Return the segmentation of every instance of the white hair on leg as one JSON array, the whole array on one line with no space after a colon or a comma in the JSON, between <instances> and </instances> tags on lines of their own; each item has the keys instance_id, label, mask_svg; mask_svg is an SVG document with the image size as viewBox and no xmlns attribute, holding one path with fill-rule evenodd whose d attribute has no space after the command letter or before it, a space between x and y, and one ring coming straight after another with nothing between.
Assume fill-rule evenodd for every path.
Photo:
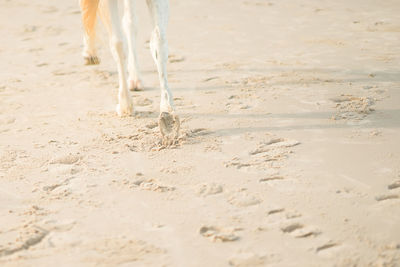
<instances>
[{"instance_id":1,"label":"white hair on leg","mask_svg":"<svg viewBox=\"0 0 400 267\"><path fill-rule=\"evenodd\" d=\"M164 140L168 144L174 142L178 135L180 124L178 116L174 115L175 110L174 106L172 93L168 85L166 65L168 57L168 44L166 35L169 13L169 4L168 0L146 0L149 7L154 27L151 37L150 46L153 58L157 66L159 76L161 93L160 108L160 115L159 122L160 130Z\"/></svg>"},{"instance_id":2,"label":"white hair on leg","mask_svg":"<svg viewBox=\"0 0 400 267\"><path fill-rule=\"evenodd\" d=\"M110 38L110 46L113 57L117 64L119 81L117 113L121 116L126 115L131 115L132 111L132 102L128 88L128 76L129 74L129 82L132 89L141 89L141 84L138 67L135 42L136 36L136 24L134 0L80 0L85 31L85 49L91 53L95 50L92 36L94 36L94 28L97 12L98 12L108 31ZM151 41L150 45L153 58L156 64L159 76L161 93L159 125L164 144L172 144L177 138L179 133L180 123L178 116L174 115L175 111L172 93L168 85L166 65L168 57L168 46L166 34L169 12L169 0L146 0L150 11L154 28L151 35ZM124 4L124 11L123 22L119 10L120 4ZM128 50L128 63L126 62L125 49L127 46Z\"/></svg>"},{"instance_id":3,"label":"white hair on leg","mask_svg":"<svg viewBox=\"0 0 400 267\"><path fill-rule=\"evenodd\" d=\"M168 45L166 35L166 31L168 22L169 10L169 4L167 0L147 0L151 15L154 26L151 37L150 46L153 58L156 64L159 75L161 92L160 112L173 112L174 108L172 94L168 86L166 66L167 61L168 57Z\"/></svg>"},{"instance_id":4,"label":"white hair on leg","mask_svg":"<svg viewBox=\"0 0 400 267\"><path fill-rule=\"evenodd\" d=\"M135 0L124 0L124 9L125 7L123 19L125 34L126 34L128 53L128 67L129 79L128 84L130 90L143 90L143 84L140 78L140 74L137 59L136 48L137 26L137 20L135 14Z\"/></svg>"},{"instance_id":5,"label":"white hair on leg","mask_svg":"<svg viewBox=\"0 0 400 267\"><path fill-rule=\"evenodd\" d=\"M117 106L117 112L119 116L132 115L132 102L128 88L127 83L126 62L124 50L124 39L122 27L122 20L118 8L118 1L114 0L107 0L109 22L110 44L111 51L115 60L117 64L119 80L119 84L118 99L119 103Z\"/></svg>"}]
</instances>

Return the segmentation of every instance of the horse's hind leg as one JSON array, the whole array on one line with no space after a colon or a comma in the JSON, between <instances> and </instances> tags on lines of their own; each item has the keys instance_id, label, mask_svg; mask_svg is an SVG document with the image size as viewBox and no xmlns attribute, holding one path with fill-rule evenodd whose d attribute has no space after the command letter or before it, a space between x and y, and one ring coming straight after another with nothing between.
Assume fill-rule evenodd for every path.
<instances>
[{"instance_id":1,"label":"horse's hind leg","mask_svg":"<svg viewBox=\"0 0 400 267\"><path fill-rule=\"evenodd\" d=\"M82 21L84 29L84 44L83 55L86 65L99 64L99 60L96 54L95 40L96 38L96 32L95 28L96 24L96 15L99 3L99 0L80 0L80 4L82 15Z\"/></svg>"},{"instance_id":2,"label":"horse's hind leg","mask_svg":"<svg viewBox=\"0 0 400 267\"><path fill-rule=\"evenodd\" d=\"M135 13L135 4L136 0L125 0L125 8L123 20L124 24L124 27L127 39L128 49L128 62L129 82L128 80L129 89L133 91L139 90L143 90L143 86L142 82L140 78L140 74L138 66L136 50L137 26L137 21Z\"/></svg>"},{"instance_id":3,"label":"horse's hind leg","mask_svg":"<svg viewBox=\"0 0 400 267\"><path fill-rule=\"evenodd\" d=\"M151 38L150 46L153 58L157 66L159 76L161 93L159 125L161 133L163 137L163 142L168 144L174 142L177 137L178 137L180 124L178 116L174 115L175 111L172 93L168 86L166 66L168 55L168 46L166 34L166 30L168 22L169 4L168 0L147 0L148 5L153 19L154 27Z\"/></svg>"}]
</instances>

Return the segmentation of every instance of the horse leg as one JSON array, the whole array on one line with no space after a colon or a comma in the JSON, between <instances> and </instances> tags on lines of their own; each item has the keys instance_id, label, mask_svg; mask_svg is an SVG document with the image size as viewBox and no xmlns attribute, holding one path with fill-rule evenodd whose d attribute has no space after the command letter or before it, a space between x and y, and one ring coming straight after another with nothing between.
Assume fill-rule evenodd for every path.
<instances>
[{"instance_id":1,"label":"horse leg","mask_svg":"<svg viewBox=\"0 0 400 267\"><path fill-rule=\"evenodd\" d=\"M159 125L161 134L163 138L163 143L170 144L174 142L178 136L180 125L179 117L173 113L175 112L172 93L168 86L166 66L168 55L168 46L166 34L169 12L169 4L168 0L147 0L147 4L148 4L154 26L154 28L152 32L150 46L153 58L157 66L159 76L161 93L160 110Z\"/></svg>"},{"instance_id":2,"label":"horse leg","mask_svg":"<svg viewBox=\"0 0 400 267\"><path fill-rule=\"evenodd\" d=\"M119 79L118 104L116 110L119 116L132 115L133 107L131 98L127 83L127 79L126 62L124 48L124 39L122 27L122 21L121 17L119 13L118 6L119 1L115 0L106 0L106 8L102 7L103 11L108 11L105 21L109 32L110 38L110 46L113 57L117 64L118 73Z\"/></svg>"},{"instance_id":3,"label":"horse leg","mask_svg":"<svg viewBox=\"0 0 400 267\"><path fill-rule=\"evenodd\" d=\"M96 54L95 40L96 38L96 32L95 28L96 24L96 14L98 8L99 0L80 0L80 4L82 15L82 21L84 29L84 48L82 53L86 65L90 65L99 64L99 60Z\"/></svg>"},{"instance_id":4,"label":"horse leg","mask_svg":"<svg viewBox=\"0 0 400 267\"><path fill-rule=\"evenodd\" d=\"M140 78L140 74L138 66L136 50L137 20L135 14L135 0L125 0L125 8L123 20L124 24L125 33L127 38L128 50L128 70L129 76L128 85L130 90L135 91L143 90L143 84Z\"/></svg>"}]
</instances>

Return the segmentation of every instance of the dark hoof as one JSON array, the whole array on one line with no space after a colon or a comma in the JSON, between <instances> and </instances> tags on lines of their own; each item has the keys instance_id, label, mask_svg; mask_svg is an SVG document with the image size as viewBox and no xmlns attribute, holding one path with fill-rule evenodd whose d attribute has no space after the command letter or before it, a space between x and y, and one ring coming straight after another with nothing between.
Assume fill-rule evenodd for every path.
<instances>
[{"instance_id":1,"label":"dark hoof","mask_svg":"<svg viewBox=\"0 0 400 267\"><path fill-rule=\"evenodd\" d=\"M89 57L84 57L84 64L87 65L96 65L100 63L100 61L98 57L96 56L91 56Z\"/></svg>"}]
</instances>

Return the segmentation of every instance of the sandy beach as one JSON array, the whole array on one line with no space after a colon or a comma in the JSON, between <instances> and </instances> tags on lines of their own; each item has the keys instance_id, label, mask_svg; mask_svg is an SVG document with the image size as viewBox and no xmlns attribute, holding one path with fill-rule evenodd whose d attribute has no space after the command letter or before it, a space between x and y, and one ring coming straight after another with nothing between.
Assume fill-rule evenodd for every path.
<instances>
[{"instance_id":1,"label":"sandy beach","mask_svg":"<svg viewBox=\"0 0 400 267\"><path fill-rule=\"evenodd\" d=\"M138 1L138 55L145 91L132 92L135 116L119 118L116 113L118 78L116 66L109 50L107 33L99 22L98 31L100 65L84 66L82 55L82 30L78 1L0 0L0 266L286 266L400 266L400 1L354 0L347 1L303 0L282 1L272 0L170 0L168 77L181 123L179 144L168 148L161 148L158 124L160 94L158 75L149 50L150 20L145 1Z\"/></svg>"}]
</instances>

